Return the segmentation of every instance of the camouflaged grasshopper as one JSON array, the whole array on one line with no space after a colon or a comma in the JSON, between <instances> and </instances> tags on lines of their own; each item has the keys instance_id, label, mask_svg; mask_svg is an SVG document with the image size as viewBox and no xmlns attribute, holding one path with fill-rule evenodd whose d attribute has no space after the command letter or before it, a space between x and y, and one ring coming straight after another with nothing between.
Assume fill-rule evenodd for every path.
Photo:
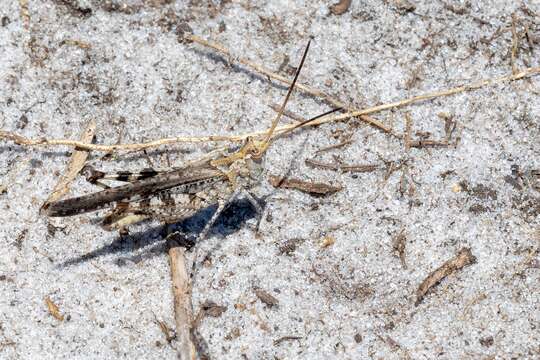
<instances>
[{"instance_id":1,"label":"camouflaged grasshopper","mask_svg":"<svg viewBox=\"0 0 540 360\"><path fill-rule=\"evenodd\" d=\"M121 172L115 175L108 175L88 167L82 171L90 182L100 184L100 179L123 181L129 183L115 187L110 187L94 193L50 203L44 213L51 217L66 217L94 211L113 206L112 212L105 217L103 224L108 229L123 228L133 223L148 219L155 219L169 223L177 222L189 217L201 209L217 204L217 209L199 236L199 240L204 238L218 217L231 202L242 195L251 203L260 217L263 209L249 192L262 181L264 155L269 146L275 129L284 111L308 52L310 43L308 43L297 71L281 107L263 140L248 138L240 148L230 150L224 153L207 157L205 160L185 167L159 172L151 169L136 173ZM327 114L324 114L298 124L296 128Z\"/></svg>"}]
</instances>

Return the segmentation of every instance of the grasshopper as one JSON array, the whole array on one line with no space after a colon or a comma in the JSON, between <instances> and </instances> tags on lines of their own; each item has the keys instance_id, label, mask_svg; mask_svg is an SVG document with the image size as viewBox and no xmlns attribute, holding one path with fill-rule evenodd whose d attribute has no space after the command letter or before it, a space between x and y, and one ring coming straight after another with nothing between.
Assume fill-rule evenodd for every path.
<instances>
[{"instance_id":1,"label":"grasshopper","mask_svg":"<svg viewBox=\"0 0 540 360\"><path fill-rule=\"evenodd\" d=\"M261 182L264 156L270 144L273 135L293 90L309 50L310 42L308 42L293 81L279 110L263 140L248 138L238 149L231 149L218 155L214 154L197 163L180 168L159 172L150 169L137 173L120 173L116 175L108 175L87 166L83 171L90 182L103 185L99 180L106 179L128 182L123 185L112 187L90 194L58 201L49 204L44 210L46 215L53 217L66 217L94 211L113 206L112 212L105 217L103 224L107 229L122 228L132 223L148 219L155 219L169 223L177 222L189 217L199 210L217 204L217 209L197 238L202 239L228 205L240 196L244 196L251 204L261 219L262 207L249 191ZM292 130L329 113L340 110L336 109L299 124Z\"/></svg>"}]
</instances>

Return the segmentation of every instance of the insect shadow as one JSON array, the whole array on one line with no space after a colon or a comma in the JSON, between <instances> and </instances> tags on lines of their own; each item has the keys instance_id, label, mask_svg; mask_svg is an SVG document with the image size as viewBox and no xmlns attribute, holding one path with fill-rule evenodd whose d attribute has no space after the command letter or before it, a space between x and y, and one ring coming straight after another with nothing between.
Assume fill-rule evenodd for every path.
<instances>
[{"instance_id":1,"label":"insect shadow","mask_svg":"<svg viewBox=\"0 0 540 360\"><path fill-rule=\"evenodd\" d=\"M235 72L247 75L251 80L256 80L262 82L267 82L269 79L265 76L261 75L246 67L235 63L230 61L225 57L219 54L212 53L207 51L194 48L188 48L199 56L204 57L210 60L221 64ZM328 103L323 99L317 98L312 95L299 91L296 95L302 98L310 98L316 103L321 105ZM277 89L284 90L288 90L288 85L281 84L277 81L270 81L271 86Z\"/></svg>"},{"instance_id":2,"label":"insect shadow","mask_svg":"<svg viewBox=\"0 0 540 360\"><path fill-rule=\"evenodd\" d=\"M192 216L174 224L154 226L144 231L138 232L123 236L119 236L109 244L77 257L67 260L57 266L60 267L66 267L90 261L99 257L114 254L121 254L115 261L118 266L124 266L157 256L160 256L168 250L167 245L163 240L165 236L164 232L167 228L180 231L185 235L191 238L196 238L196 235L203 230L205 225L210 219L217 208L217 204L198 211ZM223 238L238 231L249 220L257 217L257 213L248 200L240 199L231 203L227 209L221 214L216 222L209 232L208 236L217 235ZM144 252L133 256L124 256L128 253L133 252L148 247ZM264 202L264 199L257 199L259 203Z\"/></svg>"}]
</instances>

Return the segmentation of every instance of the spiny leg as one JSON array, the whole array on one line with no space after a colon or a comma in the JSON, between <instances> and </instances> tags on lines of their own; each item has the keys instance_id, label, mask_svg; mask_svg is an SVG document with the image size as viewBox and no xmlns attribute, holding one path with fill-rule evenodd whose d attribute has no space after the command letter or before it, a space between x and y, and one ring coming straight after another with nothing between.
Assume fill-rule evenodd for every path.
<instances>
[{"instance_id":1,"label":"spiny leg","mask_svg":"<svg viewBox=\"0 0 540 360\"><path fill-rule=\"evenodd\" d=\"M264 209L260 204L254 197L250 192L243 188L242 190L241 188L241 193L249 202L255 210L257 214L257 221L255 229L255 231L258 235L260 224L262 220L264 212Z\"/></svg>"},{"instance_id":2,"label":"spiny leg","mask_svg":"<svg viewBox=\"0 0 540 360\"><path fill-rule=\"evenodd\" d=\"M236 189L233 193L226 201L220 200L218 202L218 207L214 213L211 218L207 223L202 231L199 235L197 240L200 241L204 239L207 235L211 227L214 225L218 218L229 205L235 200L237 196L241 193L242 189Z\"/></svg>"}]
</instances>

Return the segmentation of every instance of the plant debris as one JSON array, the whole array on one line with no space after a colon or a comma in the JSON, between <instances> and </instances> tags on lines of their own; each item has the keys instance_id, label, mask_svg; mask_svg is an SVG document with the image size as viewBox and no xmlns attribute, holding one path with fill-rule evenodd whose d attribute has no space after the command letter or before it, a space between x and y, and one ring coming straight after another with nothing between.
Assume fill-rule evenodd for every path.
<instances>
[{"instance_id":1,"label":"plant debris","mask_svg":"<svg viewBox=\"0 0 540 360\"><path fill-rule=\"evenodd\" d=\"M320 245L322 248L326 248L334 244L336 240L335 239L333 236L329 235L327 235L320 241Z\"/></svg>"},{"instance_id":2,"label":"plant debris","mask_svg":"<svg viewBox=\"0 0 540 360\"><path fill-rule=\"evenodd\" d=\"M210 300L206 300L201 306L201 311L203 311L205 316L215 317L219 317L227 310L227 306L221 306L214 302Z\"/></svg>"},{"instance_id":3,"label":"plant debris","mask_svg":"<svg viewBox=\"0 0 540 360\"><path fill-rule=\"evenodd\" d=\"M47 296L45 299L45 302L48 308L49 313L56 319L60 321L62 321L64 320L64 316L61 314L59 309L57 305Z\"/></svg>"},{"instance_id":4,"label":"plant debris","mask_svg":"<svg viewBox=\"0 0 540 360\"><path fill-rule=\"evenodd\" d=\"M157 322L161 330L165 337L167 342L170 344L176 337L176 335L174 331L168 327L166 323L164 321L158 320L156 317L156 322Z\"/></svg>"},{"instance_id":5,"label":"plant debris","mask_svg":"<svg viewBox=\"0 0 540 360\"><path fill-rule=\"evenodd\" d=\"M405 229L402 229L393 239L392 243L393 247L393 249L398 255L401 262L403 268L407 270L407 267L405 259L405 249L406 243L407 237L406 239Z\"/></svg>"},{"instance_id":6,"label":"plant debris","mask_svg":"<svg viewBox=\"0 0 540 360\"><path fill-rule=\"evenodd\" d=\"M337 187L327 184L323 183L311 182L293 178L289 179L280 177L275 175L270 175L268 179L271 185L277 188L282 188L293 189L301 191L306 193L320 195L326 195L334 193L342 190L342 187Z\"/></svg>"},{"instance_id":7,"label":"plant debris","mask_svg":"<svg viewBox=\"0 0 540 360\"><path fill-rule=\"evenodd\" d=\"M300 336L284 336L275 340L274 340L273 344L275 345L279 345L281 342L295 340L300 340L303 338Z\"/></svg>"},{"instance_id":8,"label":"plant debris","mask_svg":"<svg viewBox=\"0 0 540 360\"><path fill-rule=\"evenodd\" d=\"M340 0L339 2L329 7L330 12L335 15L341 15L345 13L349 8L352 2L352 0Z\"/></svg>"},{"instance_id":9,"label":"plant debris","mask_svg":"<svg viewBox=\"0 0 540 360\"><path fill-rule=\"evenodd\" d=\"M418 306L426 294L436 285L446 277L468 265L475 263L477 259L472 254L470 248L464 248L459 251L455 257L447 261L440 267L431 273L420 285L416 293L417 299L415 305Z\"/></svg>"},{"instance_id":10,"label":"plant debris","mask_svg":"<svg viewBox=\"0 0 540 360\"><path fill-rule=\"evenodd\" d=\"M61 178L43 205L41 209L45 211L49 204L58 200L66 194L69 190L70 185L73 180L81 170L83 168L89 153L90 152L86 151L75 149L71 155L71 159L66 172ZM96 127L96 122L92 119L87 125L81 137L81 141L87 143L91 143L95 135Z\"/></svg>"},{"instance_id":11,"label":"plant debris","mask_svg":"<svg viewBox=\"0 0 540 360\"><path fill-rule=\"evenodd\" d=\"M275 306L279 304L279 301L273 296L264 290L260 288L254 288L254 291L257 297L265 304L270 307Z\"/></svg>"},{"instance_id":12,"label":"plant debris","mask_svg":"<svg viewBox=\"0 0 540 360\"><path fill-rule=\"evenodd\" d=\"M350 165L338 163L324 163L317 160L311 159L306 159L305 161L306 165L311 166L309 167L315 168L340 171L344 172L363 173L372 172L378 169L379 165L374 164L370 164Z\"/></svg>"}]
</instances>

